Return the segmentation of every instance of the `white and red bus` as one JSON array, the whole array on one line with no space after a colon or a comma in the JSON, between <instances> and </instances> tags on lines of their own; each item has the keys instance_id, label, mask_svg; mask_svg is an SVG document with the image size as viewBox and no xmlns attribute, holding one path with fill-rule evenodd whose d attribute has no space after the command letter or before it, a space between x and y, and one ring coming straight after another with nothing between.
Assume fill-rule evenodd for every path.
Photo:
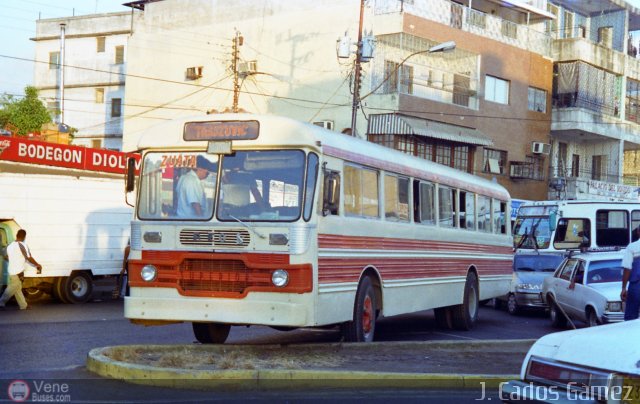
<instances>
[{"instance_id":1,"label":"white and red bus","mask_svg":"<svg viewBox=\"0 0 640 404\"><path fill-rule=\"evenodd\" d=\"M130 295L125 298L125 316L134 322L149 325L192 321L195 336L202 343L224 343L232 325L267 325L278 329L339 325L347 341L372 341L377 317L434 309L440 325L468 330L476 324L479 301L506 294L512 277L512 248L509 193L499 184L391 149L286 118L245 114L225 114L193 117L166 122L141 135L136 146L142 154L141 176L137 182L137 206L132 228L129 268ZM209 174L201 175L202 211L200 216L181 214L181 180L193 174L204 158Z\"/></svg>"}]
</instances>

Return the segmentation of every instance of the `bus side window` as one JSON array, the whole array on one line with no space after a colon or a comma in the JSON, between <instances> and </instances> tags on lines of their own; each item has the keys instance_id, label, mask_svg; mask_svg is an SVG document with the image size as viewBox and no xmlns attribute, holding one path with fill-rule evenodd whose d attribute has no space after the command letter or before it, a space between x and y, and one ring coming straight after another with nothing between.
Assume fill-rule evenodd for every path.
<instances>
[{"instance_id":1,"label":"bus side window","mask_svg":"<svg viewBox=\"0 0 640 404\"><path fill-rule=\"evenodd\" d=\"M340 193L340 176L338 171L324 171L323 202L323 216L334 215L339 215Z\"/></svg>"}]
</instances>

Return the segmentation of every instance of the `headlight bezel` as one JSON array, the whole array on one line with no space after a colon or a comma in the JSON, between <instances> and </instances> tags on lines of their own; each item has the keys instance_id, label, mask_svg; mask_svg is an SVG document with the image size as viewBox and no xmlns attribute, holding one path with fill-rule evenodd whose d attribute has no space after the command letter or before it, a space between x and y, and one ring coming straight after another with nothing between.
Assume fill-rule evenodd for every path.
<instances>
[{"instance_id":1,"label":"headlight bezel","mask_svg":"<svg viewBox=\"0 0 640 404\"><path fill-rule=\"evenodd\" d=\"M152 282L156 280L158 271L156 267L153 265L147 264L142 267L140 271L140 275L142 280L146 282Z\"/></svg>"},{"instance_id":2,"label":"headlight bezel","mask_svg":"<svg viewBox=\"0 0 640 404\"><path fill-rule=\"evenodd\" d=\"M271 281L274 286L279 288L283 288L287 286L289 283L290 277L288 272L284 269L277 269L272 272Z\"/></svg>"}]
</instances>

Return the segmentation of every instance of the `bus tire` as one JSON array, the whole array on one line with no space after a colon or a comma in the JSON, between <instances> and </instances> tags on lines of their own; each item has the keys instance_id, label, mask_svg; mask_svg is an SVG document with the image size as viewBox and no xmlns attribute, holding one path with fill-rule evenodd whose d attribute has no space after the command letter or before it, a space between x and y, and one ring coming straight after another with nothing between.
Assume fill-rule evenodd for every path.
<instances>
[{"instance_id":1,"label":"bus tire","mask_svg":"<svg viewBox=\"0 0 640 404\"><path fill-rule=\"evenodd\" d=\"M203 323L193 322L192 325L194 335L197 341L203 344L223 344L227 340L231 327L229 324L215 323Z\"/></svg>"},{"instance_id":2,"label":"bus tire","mask_svg":"<svg viewBox=\"0 0 640 404\"><path fill-rule=\"evenodd\" d=\"M60 283L60 290L61 296L66 303L76 304L85 303L91 297L93 285L91 277L86 271L73 271L69 277L63 277Z\"/></svg>"},{"instance_id":3,"label":"bus tire","mask_svg":"<svg viewBox=\"0 0 640 404\"><path fill-rule=\"evenodd\" d=\"M443 307L434 309L435 320L438 327L444 330L448 330L453 328L452 315L451 307Z\"/></svg>"},{"instance_id":4,"label":"bus tire","mask_svg":"<svg viewBox=\"0 0 640 404\"><path fill-rule=\"evenodd\" d=\"M342 324L341 329L345 341L350 342L369 342L373 341L374 337L376 321L376 296L372 282L370 277L366 276L362 278L358 287L355 299L353 314L353 320Z\"/></svg>"},{"instance_id":5,"label":"bus tire","mask_svg":"<svg viewBox=\"0 0 640 404\"><path fill-rule=\"evenodd\" d=\"M466 279L463 297L463 304L452 306L452 320L454 328L460 330L471 330L477 321L478 317L479 303L478 282L477 275L473 272L469 272Z\"/></svg>"}]
</instances>

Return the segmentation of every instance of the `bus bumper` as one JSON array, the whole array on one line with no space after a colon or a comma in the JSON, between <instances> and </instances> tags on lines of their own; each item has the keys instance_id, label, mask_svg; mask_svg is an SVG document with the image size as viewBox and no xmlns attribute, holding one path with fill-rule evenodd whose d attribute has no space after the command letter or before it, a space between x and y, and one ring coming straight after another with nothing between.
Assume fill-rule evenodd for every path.
<instances>
[{"instance_id":1,"label":"bus bumper","mask_svg":"<svg viewBox=\"0 0 640 404\"><path fill-rule=\"evenodd\" d=\"M243 299L191 297L180 295L174 288L131 288L131 295L125 297L124 314L126 318L137 320L154 321L164 321L211 322L233 324L249 324L273 326L287 326L298 327L311 326L307 308L311 305L304 302L308 298L302 295L277 294L276 298L271 293L251 293Z\"/></svg>"}]
</instances>

